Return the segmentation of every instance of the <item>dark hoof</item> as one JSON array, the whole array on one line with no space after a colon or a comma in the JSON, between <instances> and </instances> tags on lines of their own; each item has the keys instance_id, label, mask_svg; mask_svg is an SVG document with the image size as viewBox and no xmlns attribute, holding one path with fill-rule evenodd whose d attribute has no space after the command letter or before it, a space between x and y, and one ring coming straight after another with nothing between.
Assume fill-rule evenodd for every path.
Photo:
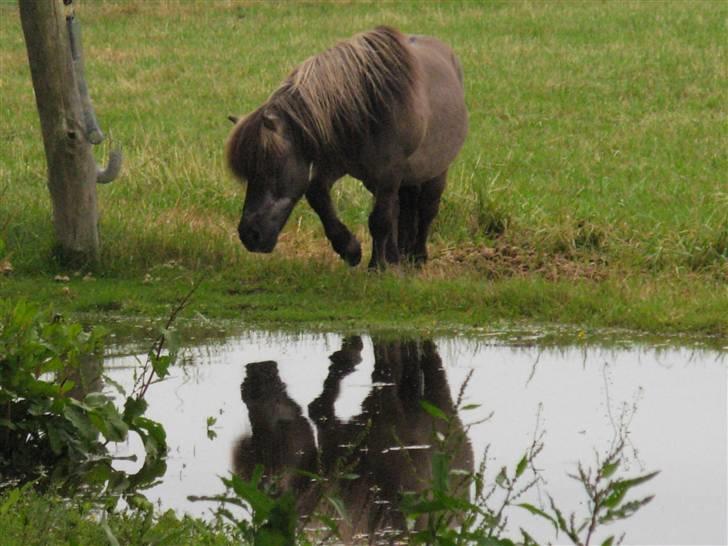
<instances>
[{"instance_id":1,"label":"dark hoof","mask_svg":"<svg viewBox=\"0 0 728 546\"><path fill-rule=\"evenodd\" d=\"M358 364L361 360L361 357L353 358L351 354L345 351L337 351L330 356L329 376L342 378L353 372Z\"/></svg>"},{"instance_id":2,"label":"dark hoof","mask_svg":"<svg viewBox=\"0 0 728 546\"><path fill-rule=\"evenodd\" d=\"M326 422L333 414L332 407L327 403L322 394L322 396L311 402L308 407L308 413L311 419L316 423L320 424Z\"/></svg>"},{"instance_id":3,"label":"dark hoof","mask_svg":"<svg viewBox=\"0 0 728 546\"><path fill-rule=\"evenodd\" d=\"M368 270L372 272L398 271L400 264L398 261L393 263L384 261L377 261L372 258L368 265Z\"/></svg>"},{"instance_id":4,"label":"dark hoof","mask_svg":"<svg viewBox=\"0 0 728 546\"><path fill-rule=\"evenodd\" d=\"M384 270L384 265L373 260L371 260L368 265L368 270L371 272L375 272Z\"/></svg>"},{"instance_id":5,"label":"dark hoof","mask_svg":"<svg viewBox=\"0 0 728 546\"><path fill-rule=\"evenodd\" d=\"M355 368L362 360L361 353L363 346L361 337L357 336L349 336L343 340L341 349L333 353L329 358L332 363L329 368L330 372L342 376L346 375L355 369Z\"/></svg>"},{"instance_id":6,"label":"dark hoof","mask_svg":"<svg viewBox=\"0 0 728 546\"><path fill-rule=\"evenodd\" d=\"M428 259L428 257L426 253L424 254L417 254L413 256L413 263L416 268L420 268L424 266Z\"/></svg>"},{"instance_id":7,"label":"dark hoof","mask_svg":"<svg viewBox=\"0 0 728 546\"><path fill-rule=\"evenodd\" d=\"M352 236L343 252L341 253L341 257L345 260L348 265L353 267L359 264L361 260L362 256L361 246L359 242L356 238Z\"/></svg>"}]
</instances>

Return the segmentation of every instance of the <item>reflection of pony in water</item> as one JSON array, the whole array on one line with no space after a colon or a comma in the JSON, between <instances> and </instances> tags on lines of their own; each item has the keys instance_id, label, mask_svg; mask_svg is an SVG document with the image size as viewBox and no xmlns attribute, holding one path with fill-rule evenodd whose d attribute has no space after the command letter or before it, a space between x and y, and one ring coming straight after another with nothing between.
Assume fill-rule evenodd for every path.
<instances>
[{"instance_id":1,"label":"reflection of pony in water","mask_svg":"<svg viewBox=\"0 0 728 546\"><path fill-rule=\"evenodd\" d=\"M316 472L323 476L344 502L350 521L340 524L341 537L351 543L354 536L365 533L373 543L378 533L387 529L404 530L406 521L397 506L403 492L422 490L432 479L432 451L428 446L435 432L449 433L453 456L452 468L473 471L472 451L457 417L441 361L432 342L374 342L375 363L372 379L375 386L363 402L361 414L346 422L339 420L333 411L342 379L354 370L361 359L362 342L359 336L345 339L341 349L330 357L332 362L321 394L309 407L309 414L316 426L319 450L315 448L313 429L301 414L301 408L288 398L273 362L249 364L242 390L243 400L248 406L253 434L239 441L234 450L234 470L245 477L250 476L256 464L262 464L267 475L281 474L281 490L292 491L297 499L299 515L310 515L316 508L322 492L319 486L292 471L290 467ZM420 407L420 400L431 402L451 418L451 429L447 431L444 421L434 419ZM356 475L357 479L338 479L343 472Z\"/></svg>"},{"instance_id":2,"label":"reflection of pony in water","mask_svg":"<svg viewBox=\"0 0 728 546\"><path fill-rule=\"evenodd\" d=\"M234 450L234 471L249 480L257 463L264 465L267 476L276 476L276 484L283 490L289 490L299 495L308 484L308 479L296 472L297 469L312 472L317 471L317 457L316 448L310 424L302 414L301 408L287 395L286 388L279 376L276 362L268 361L248 364L246 378L241 387L242 398L247 407L252 427L252 435L241 438L237 443Z\"/></svg>"}]
</instances>

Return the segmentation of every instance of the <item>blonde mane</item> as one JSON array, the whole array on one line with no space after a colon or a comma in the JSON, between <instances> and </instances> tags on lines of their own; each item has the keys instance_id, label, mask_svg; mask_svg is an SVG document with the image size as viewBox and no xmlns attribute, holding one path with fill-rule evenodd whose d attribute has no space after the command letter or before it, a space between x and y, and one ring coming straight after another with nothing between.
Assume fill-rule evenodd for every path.
<instances>
[{"instance_id":1,"label":"blonde mane","mask_svg":"<svg viewBox=\"0 0 728 546\"><path fill-rule=\"evenodd\" d=\"M344 136L341 131L347 132L367 126L400 103L408 100L414 81L414 69L411 55L403 44L404 36L396 30L386 27L379 27L373 31L362 33L306 60L294 70L278 91L273 94L269 102L290 115L299 126L321 145L331 146Z\"/></svg>"},{"instance_id":2,"label":"blonde mane","mask_svg":"<svg viewBox=\"0 0 728 546\"><path fill-rule=\"evenodd\" d=\"M275 158L276 148L260 130L265 113L273 113L289 120L303 147L311 155L339 152L359 142L394 109L409 103L417 76L414 61L404 42L405 38L399 31L388 27L379 27L372 31L361 33L319 54L309 58L295 68L279 88L271 95L266 103L237 124L232 133L227 146L228 163L235 174L247 179L261 163Z\"/></svg>"}]
</instances>

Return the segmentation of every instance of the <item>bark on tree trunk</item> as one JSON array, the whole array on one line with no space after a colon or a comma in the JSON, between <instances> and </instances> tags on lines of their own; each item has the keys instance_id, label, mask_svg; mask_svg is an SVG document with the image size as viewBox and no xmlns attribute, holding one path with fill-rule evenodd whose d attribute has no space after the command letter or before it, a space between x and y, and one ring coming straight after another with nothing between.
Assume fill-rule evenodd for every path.
<instances>
[{"instance_id":1,"label":"bark on tree trunk","mask_svg":"<svg viewBox=\"0 0 728 546\"><path fill-rule=\"evenodd\" d=\"M97 200L96 193L97 169L90 144L85 133L82 105L73 66L63 0L19 0L20 16L26 44L48 167L48 184L53 206L53 218L59 258L67 265L78 266L94 261L97 257L99 245Z\"/></svg>"}]
</instances>

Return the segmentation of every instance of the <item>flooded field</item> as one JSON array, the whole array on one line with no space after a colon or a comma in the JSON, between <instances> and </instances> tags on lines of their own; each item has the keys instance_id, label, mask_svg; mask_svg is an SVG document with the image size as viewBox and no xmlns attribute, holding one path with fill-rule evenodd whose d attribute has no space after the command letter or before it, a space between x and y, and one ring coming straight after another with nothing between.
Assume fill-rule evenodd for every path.
<instances>
[{"instance_id":1,"label":"flooded field","mask_svg":"<svg viewBox=\"0 0 728 546\"><path fill-rule=\"evenodd\" d=\"M282 473L291 466L302 470L329 469L350 453L352 444L365 448L365 456L358 459L357 473L365 477L347 486L343 496L350 512L363 518L388 517L382 510L398 487L412 488L428 467L427 454L438 421L422 410L419 400L429 400L448 415L457 431L466 431L468 442L455 444L454 467L468 470L478 466L487 450L487 475L493 480L502 466L514 467L536 436L545 444L536 462L545 480L526 493L522 500L542 507L551 494L567 512L586 509L582 485L567 476L576 472L578 462L594 467L596 453L603 454L622 436L630 477L658 469L661 474L635 491L635 498L655 494L655 499L632 518L608 529L609 534L627 533L626 544L726 544L727 491L728 361L720 351L642 346L545 348L526 340L516 345L496 339L440 338L421 340L329 335L274 335L255 331L211 346L189 347L169 380L153 385L148 394L149 417L161 421L167 432L170 449L165 478L146 494L163 507L198 515L210 514L213 504L187 501L188 495L211 495L222 491L220 477L234 471L245 475L258 463ZM105 366L110 377L128 388L133 382L137 356L109 355ZM509 514L513 530L522 525L538 540L553 540L553 527L520 509ZM298 475L289 472L283 485L304 496ZM479 405L453 415L462 389L464 405ZM124 447L124 454L142 451L133 442ZM119 462L118 466L133 471L139 463Z\"/></svg>"}]
</instances>

